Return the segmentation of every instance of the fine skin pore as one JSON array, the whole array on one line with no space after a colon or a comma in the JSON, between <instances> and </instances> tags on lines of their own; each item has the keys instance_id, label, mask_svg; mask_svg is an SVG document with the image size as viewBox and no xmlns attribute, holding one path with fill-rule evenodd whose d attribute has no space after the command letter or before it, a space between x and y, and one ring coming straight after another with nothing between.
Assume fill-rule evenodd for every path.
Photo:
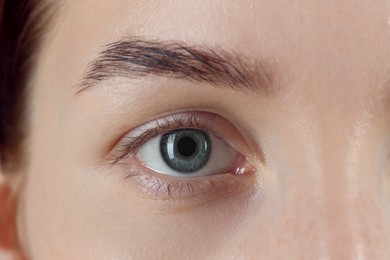
<instances>
[{"instance_id":1,"label":"fine skin pore","mask_svg":"<svg viewBox=\"0 0 390 260\"><path fill-rule=\"evenodd\" d=\"M25 255L33 259L385 259L390 253L390 191L389 187L390 161L390 1L373 0L283 1L268 0L178 1L118 0L114 1L62 0L54 24L48 33L34 72L33 90L29 99L31 108L27 166L19 174L25 177L18 219L19 235ZM219 191L203 192L212 186L200 187L194 196L171 190L168 195L165 186L158 190L148 183L151 169L134 170L135 158L126 158L118 164L106 162L124 136L147 123L165 116L190 111L203 115L218 115L218 120L201 119L222 131L227 143L245 157L256 170L232 176L213 176L214 185ZM98 81L88 73L110 43L139 39L143 46L179 46L212 53L232 54L236 63L244 66L251 75L251 84L194 78L182 72L153 71L150 66L122 64L123 73L112 70ZM169 181L171 176L157 177ZM137 177L128 175L137 170ZM216 70L208 76L215 77Z\"/></svg>"}]
</instances>

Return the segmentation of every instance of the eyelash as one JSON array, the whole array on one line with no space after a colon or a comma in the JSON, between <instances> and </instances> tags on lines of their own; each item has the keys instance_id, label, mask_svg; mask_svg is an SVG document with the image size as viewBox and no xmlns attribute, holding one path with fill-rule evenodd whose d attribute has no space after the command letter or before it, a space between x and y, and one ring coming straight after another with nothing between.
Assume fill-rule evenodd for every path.
<instances>
[{"instance_id":1,"label":"eyelash","mask_svg":"<svg viewBox=\"0 0 390 260\"><path fill-rule=\"evenodd\" d=\"M226 138L222 135L214 128L208 124L202 123L201 116L204 112L184 112L186 113L174 114L170 114L169 116L160 118L152 122L156 123L156 126L149 129L147 125L138 130L142 133L132 137L125 137L124 142L117 147L117 152L119 152L119 155L112 157L110 161L114 164L124 159L137 153L142 146L148 141L157 136L170 132L170 131L182 128L191 128L204 130L210 133L226 142Z\"/></svg>"},{"instance_id":2,"label":"eyelash","mask_svg":"<svg viewBox=\"0 0 390 260\"><path fill-rule=\"evenodd\" d=\"M158 177L153 174L146 174L135 167L132 168L123 179L124 180L131 178L136 178L136 183L139 189L142 189L147 198L151 198L155 200L180 200L194 198L210 200L223 196L232 195L237 193L252 186L254 182L253 175L240 176L240 180L237 175L231 174L218 175L194 179L179 179L171 177L168 178L164 177Z\"/></svg>"},{"instance_id":3,"label":"eyelash","mask_svg":"<svg viewBox=\"0 0 390 260\"><path fill-rule=\"evenodd\" d=\"M134 158L134 162L129 164L127 159L135 155L145 143L157 136L182 128L190 128L199 129L207 132L227 143L234 149L228 137L220 132L217 128L212 126L213 118L221 118L217 115L205 112L182 112L184 113L173 114L160 118L135 129L125 136L114 149L114 155L109 159L110 165L124 164L126 168L126 173L123 180L135 177L137 185L147 195L152 195L153 199L161 200L182 199L198 197L208 198L209 199L235 193L249 187L250 183L254 183L253 179L254 167L248 163L230 174L226 174L187 179L163 176L151 173L146 173L139 168L143 167Z\"/></svg>"}]
</instances>

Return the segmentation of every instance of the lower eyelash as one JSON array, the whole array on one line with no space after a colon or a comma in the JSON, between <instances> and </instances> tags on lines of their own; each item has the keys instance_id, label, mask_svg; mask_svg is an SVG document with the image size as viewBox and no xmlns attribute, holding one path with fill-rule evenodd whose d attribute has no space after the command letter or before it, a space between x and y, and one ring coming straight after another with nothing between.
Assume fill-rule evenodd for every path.
<instances>
[{"instance_id":1,"label":"lower eyelash","mask_svg":"<svg viewBox=\"0 0 390 260\"><path fill-rule=\"evenodd\" d=\"M157 176L156 174L143 172L136 166L131 166L130 169L123 179L124 180L131 178L134 179L138 187L145 195L145 196L155 200L170 200L174 199L177 200L193 198L205 198L210 199L237 193L238 192L248 188L249 185L253 185L254 181L252 179L255 175L251 174L242 174L228 173L219 175L209 176L209 177L181 179L169 177ZM245 176L251 179L250 181L244 181Z\"/></svg>"}]
</instances>

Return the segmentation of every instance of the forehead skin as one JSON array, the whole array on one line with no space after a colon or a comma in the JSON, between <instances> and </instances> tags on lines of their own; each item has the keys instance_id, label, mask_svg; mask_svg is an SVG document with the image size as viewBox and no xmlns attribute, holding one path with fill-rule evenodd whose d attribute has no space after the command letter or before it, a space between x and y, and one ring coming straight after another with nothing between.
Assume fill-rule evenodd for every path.
<instances>
[{"instance_id":1,"label":"forehead skin","mask_svg":"<svg viewBox=\"0 0 390 260\"><path fill-rule=\"evenodd\" d=\"M49 36L38 62L31 97L31 131L29 140L30 162L28 166L24 204L23 243L33 259L80 259L179 258L243 259L254 258L319 258L350 259L362 257L379 258L388 255L389 231L389 206L387 181L390 123L388 117L390 50L390 1L345 1L275 1L271 0L223 1L117 1L67 0L62 3L55 27ZM158 210L166 206L141 200L133 190L134 186L122 182L118 170L104 167L101 160L115 142L128 131L154 117L171 110L175 111L194 107L218 113L251 134L267 156L266 171L267 185L259 184L259 191L252 197L234 197L212 205L176 210ZM188 83L183 80L161 79L111 80L75 97L75 89L90 63L104 46L128 35L231 50L250 59L271 61L275 68L275 94L271 97Z\"/></svg>"}]
</instances>

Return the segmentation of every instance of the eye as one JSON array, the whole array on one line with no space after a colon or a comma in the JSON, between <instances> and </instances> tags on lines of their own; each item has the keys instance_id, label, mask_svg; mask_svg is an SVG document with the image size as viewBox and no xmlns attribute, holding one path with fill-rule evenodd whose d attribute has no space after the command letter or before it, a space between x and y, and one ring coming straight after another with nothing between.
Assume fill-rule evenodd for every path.
<instances>
[{"instance_id":1,"label":"eye","mask_svg":"<svg viewBox=\"0 0 390 260\"><path fill-rule=\"evenodd\" d=\"M193 198L200 202L215 198L220 198L249 189L249 187L255 187L255 182L257 168L251 163L259 162L260 154L256 148L255 142L250 139L246 139L231 122L216 114L205 112L184 112L160 117L134 128L121 138L114 148L109 158L111 165L119 165L124 172L124 179L129 179L148 197L159 200L172 199L182 200Z\"/></svg>"},{"instance_id":2,"label":"eye","mask_svg":"<svg viewBox=\"0 0 390 260\"><path fill-rule=\"evenodd\" d=\"M184 128L186 129L178 129L158 136L146 142L140 149L135 157L146 167L158 173L178 177L198 177L226 173L230 172L237 162L240 154L219 138L202 130L198 129Z\"/></svg>"}]
</instances>

